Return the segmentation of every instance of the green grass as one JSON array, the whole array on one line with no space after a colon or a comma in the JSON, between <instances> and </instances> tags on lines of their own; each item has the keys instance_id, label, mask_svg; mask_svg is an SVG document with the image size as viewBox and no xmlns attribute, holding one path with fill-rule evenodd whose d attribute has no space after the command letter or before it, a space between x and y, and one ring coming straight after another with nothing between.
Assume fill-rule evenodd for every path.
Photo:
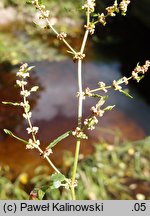
<instances>
[{"instance_id":1,"label":"green grass","mask_svg":"<svg viewBox=\"0 0 150 216\"><path fill-rule=\"evenodd\" d=\"M78 199L93 199L97 200L102 199L139 199L140 195L142 195L144 199L150 199L150 168L149 164L150 158L150 137L148 137L143 140L134 142L125 141L127 142L116 142L111 145L104 141L100 143L95 145L95 149L94 153L90 155L85 157L81 154L78 169L78 173L77 177L78 181L78 186L76 189L76 194ZM69 192L65 189L60 189L50 190L49 188L51 181L48 167L38 167L35 171L35 176L31 179L26 180L26 174L21 174L14 180L10 180L10 170L7 168L0 168L0 199L28 199L29 188L43 188L43 186L47 186L46 195L45 193L44 199L70 199ZM66 152L64 159L63 169L66 170L67 176L71 175L69 169L73 162L73 159L70 152Z\"/></svg>"}]
</instances>

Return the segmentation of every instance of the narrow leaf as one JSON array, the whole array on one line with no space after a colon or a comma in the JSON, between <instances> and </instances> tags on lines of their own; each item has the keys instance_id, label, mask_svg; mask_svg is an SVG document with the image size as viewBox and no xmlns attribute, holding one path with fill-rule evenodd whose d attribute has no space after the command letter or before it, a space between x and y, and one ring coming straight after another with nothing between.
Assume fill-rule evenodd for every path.
<instances>
[{"instance_id":1,"label":"narrow leaf","mask_svg":"<svg viewBox=\"0 0 150 216\"><path fill-rule=\"evenodd\" d=\"M29 103L26 107L25 105L25 109L24 107L26 113L28 113L30 110L30 106Z\"/></svg>"},{"instance_id":2,"label":"narrow leaf","mask_svg":"<svg viewBox=\"0 0 150 216\"><path fill-rule=\"evenodd\" d=\"M139 77L138 76L137 82L139 83L144 77L144 75L143 75Z\"/></svg>"},{"instance_id":3,"label":"narrow leaf","mask_svg":"<svg viewBox=\"0 0 150 216\"><path fill-rule=\"evenodd\" d=\"M35 66L31 66L27 68L27 71L29 71L33 69L34 67L35 69Z\"/></svg>"},{"instance_id":4,"label":"narrow leaf","mask_svg":"<svg viewBox=\"0 0 150 216\"><path fill-rule=\"evenodd\" d=\"M33 86L30 91L33 92L37 91L39 87L37 86Z\"/></svg>"},{"instance_id":5,"label":"narrow leaf","mask_svg":"<svg viewBox=\"0 0 150 216\"><path fill-rule=\"evenodd\" d=\"M22 139L15 135L9 130L8 129L4 129L4 132L9 135L19 140L20 141L21 141L26 144L28 144L28 142L26 140Z\"/></svg>"},{"instance_id":6,"label":"narrow leaf","mask_svg":"<svg viewBox=\"0 0 150 216\"><path fill-rule=\"evenodd\" d=\"M101 14L98 13L95 13L91 16L96 17L97 17Z\"/></svg>"},{"instance_id":7,"label":"narrow leaf","mask_svg":"<svg viewBox=\"0 0 150 216\"><path fill-rule=\"evenodd\" d=\"M16 106L20 106L20 104L15 102L16 103L12 102L1 102L4 104L12 105Z\"/></svg>"},{"instance_id":8,"label":"narrow leaf","mask_svg":"<svg viewBox=\"0 0 150 216\"><path fill-rule=\"evenodd\" d=\"M41 200L42 200L46 192L44 190L40 189L38 191L38 199Z\"/></svg>"},{"instance_id":9,"label":"narrow leaf","mask_svg":"<svg viewBox=\"0 0 150 216\"><path fill-rule=\"evenodd\" d=\"M133 98L128 92L123 90L118 90L125 95L130 98Z\"/></svg>"},{"instance_id":10,"label":"narrow leaf","mask_svg":"<svg viewBox=\"0 0 150 216\"><path fill-rule=\"evenodd\" d=\"M97 98L102 98L102 96L98 94L92 94L92 97Z\"/></svg>"},{"instance_id":11,"label":"narrow leaf","mask_svg":"<svg viewBox=\"0 0 150 216\"><path fill-rule=\"evenodd\" d=\"M47 148L52 148L62 140L69 136L71 133L71 131L67 131L67 132L63 134L50 143Z\"/></svg>"},{"instance_id":12,"label":"narrow leaf","mask_svg":"<svg viewBox=\"0 0 150 216\"><path fill-rule=\"evenodd\" d=\"M108 107L104 108L104 111L110 111L111 110L116 106L114 105L110 106L106 106Z\"/></svg>"},{"instance_id":13,"label":"narrow leaf","mask_svg":"<svg viewBox=\"0 0 150 216\"><path fill-rule=\"evenodd\" d=\"M118 86L119 85L124 83L123 78L122 78L118 80L117 81Z\"/></svg>"}]
</instances>

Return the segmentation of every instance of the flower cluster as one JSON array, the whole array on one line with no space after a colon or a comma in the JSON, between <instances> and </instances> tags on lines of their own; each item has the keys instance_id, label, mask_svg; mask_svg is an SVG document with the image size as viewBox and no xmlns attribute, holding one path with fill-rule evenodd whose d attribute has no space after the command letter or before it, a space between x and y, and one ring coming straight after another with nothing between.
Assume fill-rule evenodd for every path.
<instances>
[{"instance_id":1,"label":"flower cluster","mask_svg":"<svg viewBox=\"0 0 150 216\"><path fill-rule=\"evenodd\" d=\"M116 90L120 91L122 88L115 79L114 81L113 79L112 85L114 89L115 90Z\"/></svg>"},{"instance_id":2,"label":"flower cluster","mask_svg":"<svg viewBox=\"0 0 150 216\"><path fill-rule=\"evenodd\" d=\"M107 12L108 17L109 16L113 16L111 17L116 16L116 14L114 14L119 12L118 5L117 1L115 1L113 5L106 8Z\"/></svg>"},{"instance_id":3,"label":"flower cluster","mask_svg":"<svg viewBox=\"0 0 150 216\"><path fill-rule=\"evenodd\" d=\"M79 60L83 60L85 58L85 54L83 52L83 54L79 52L75 53L75 54L73 58L74 61Z\"/></svg>"},{"instance_id":4,"label":"flower cluster","mask_svg":"<svg viewBox=\"0 0 150 216\"><path fill-rule=\"evenodd\" d=\"M96 105L97 106L92 106L91 110L94 115L100 117L102 117L103 116L105 111L101 109L101 107L105 102L106 101L105 97L101 97L101 98Z\"/></svg>"},{"instance_id":5,"label":"flower cluster","mask_svg":"<svg viewBox=\"0 0 150 216\"><path fill-rule=\"evenodd\" d=\"M22 65L16 75L17 76L21 79L20 80L16 80L16 84L21 88L20 94L21 94L22 97L23 95L23 102L19 103L21 104L19 105L23 107L25 112L23 113L23 117L26 119L30 119L32 114L30 111L30 107L29 102L27 99L28 96L30 96L31 92L36 91L37 91L38 87L39 86L35 86L30 89L31 90L26 90L25 87L27 85L27 81L25 79L30 76L29 73L29 71L34 67L28 67L28 64L26 63Z\"/></svg>"},{"instance_id":6,"label":"flower cluster","mask_svg":"<svg viewBox=\"0 0 150 216\"><path fill-rule=\"evenodd\" d=\"M128 83L128 78L124 76L122 79L123 83L126 85L128 85L129 81Z\"/></svg>"},{"instance_id":7,"label":"flower cluster","mask_svg":"<svg viewBox=\"0 0 150 216\"><path fill-rule=\"evenodd\" d=\"M105 13L101 13L100 15L99 13L98 20L104 27L106 24L106 18L104 14Z\"/></svg>"},{"instance_id":8,"label":"flower cluster","mask_svg":"<svg viewBox=\"0 0 150 216\"><path fill-rule=\"evenodd\" d=\"M128 4L129 6L130 1L128 0L122 0L118 6L117 0L115 0L113 5L106 8L107 14L106 12L106 16L104 13L99 14L98 17L98 22L102 24L104 27L106 24L106 17L110 16L112 17L116 16L116 13L119 13L120 10L122 15L126 15Z\"/></svg>"},{"instance_id":9,"label":"flower cluster","mask_svg":"<svg viewBox=\"0 0 150 216\"><path fill-rule=\"evenodd\" d=\"M91 22L91 23L88 24L90 25L84 25L84 26L88 31L89 29L89 32L92 36L94 34L95 30L95 24Z\"/></svg>"},{"instance_id":10,"label":"flower cluster","mask_svg":"<svg viewBox=\"0 0 150 216\"><path fill-rule=\"evenodd\" d=\"M34 141L31 139L29 139L28 142L27 146L26 144L26 149L31 149L38 148L40 145L40 141L38 140Z\"/></svg>"},{"instance_id":11,"label":"flower cluster","mask_svg":"<svg viewBox=\"0 0 150 216\"><path fill-rule=\"evenodd\" d=\"M144 62L146 63L142 66L139 65L138 64L134 70L135 73L141 74L145 74L148 70L150 66L150 61L148 60Z\"/></svg>"},{"instance_id":12,"label":"flower cluster","mask_svg":"<svg viewBox=\"0 0 150 216\"><path fill-rule=\"evenodd\" d=\"M67 37L67 34L63 32L61 32L61 33L57 35L57 38L60 40L62 40Z\"/></svg>"},{"instance_id":13,"label":"flower cluster","mask_svg":"<svg viewBox=\"0 0 150 216\"><path fill-rule=\"evenodd\" d=\"M99 106L96 104L96 106L92 106L91 109L92 113L97 116L100 117L102 117L104 114L104 110L101 110Z\"/></svg>"},{"instance_id":14,"label":"flower cluster","mask_svg":"<svg viewBox=\"0 0 150 216\"><path fill-rule=\"evenodd\" d=\"M95 4L96 6L95 1L96 0L87 0L86 2L82 7L82 9L89 10L90 13L94 12L95 8Z\"/></svg>"},{"instance_id":15,"label":"flower cluster","mask_svg":"<svg viewBox=\"0 0 150 216\"><path fill-rule=\"evenodd\" d=\"M20 93L23 98L23 100L20 104L20 106L22 106L24 110L23 117L28 121L29 127L26 128L28 134L32 134L32 139L29 139L27 146L26 144L26 149L31 149L36 148L40 145L40 141L38 140L36 140L35 136L37 133L39 129L38 127L34 126L33 127L30 119L31 119L32 114L30 110L30 105L28 100L28 96L33 92L37 91L38 87L39 86L34 86L29 90L25 89L26 84L27 86L27 81L25 79L30 76L29 71L34 67L28 67L28 64L26 63L22 65L16 75L17 76L21 79L20 80L16 80L16 83L21 89Z\"/></svg>"},{"instance_id":16,"label":"flower cluster","mask_svg":"<svg viewBox=\"0 0 150 216\"><path fill-rule=\"evenodd\" d=\"M82 97L82 100L85 100L85 94L86 93L82 92L83 93L77 92L76 97Z\"/></svg>"},{"instance_id":17,"label":"flower cluster","mask_svg":"<svg viewBox=\"0 0 150 216\"><path fill-rule=\"evenodd\" d=\"M87 128L87 129L91 130L95 129L95 124L99 123L98 122L98 118L97 120L96 116L93 116L89 118L84 120L84 124Z\"/></svg>"},{"instance_id":18,"label":"flower cluster","mask_svg":"<svg viewBox=\"0 0 150 216\"><path fill-rule=\"evenodd\" d=\"M30 127L26 128L26 129L29 135L31 133L37 134L39 129L38 127L33 127L31 128Z\"/></svg>"},{"instance_id":19,"label":"flower cluster","mask_svg":"<svg viewBox=\"0 0 150 216\"><path fill-rule=\"evenodd\" d=\"M44 19L49 17L50 13L50 11L45 9L45 5L39 4L39 1L38 0L34 0L31 2L34 6L35 4L36 9L39 9L41 12L39 19Z\"/></svg>"},{"instance_id":20,"label":"flower cluster","mask_svg":"<svg viewBox=\"0 0 150 216\"><path fill-rule=\"evenodd\" d=\"M51 148L49 148L47 147L43 153L43 157L45 158L49 156L49 155L53 153Z\"/></svg>"},{"instance_id":21,"label":"flower cluster","mask_svg":"<svg viewBox=\"0 0 150 216\"><path fill-rule=\"evenodd\" d=\"M77 128L73 131L72 130L72 135L80 139L88 139L87 135L85 134L84 133L79 127L75 127Z\"/></svg>"},{"instance_id":22,"label":"flower cluster","mask_svg":"<svg viewBox=\"0 0 150 216\"><path fill-rule=\"evenodd\" d=\"M148 60L144 62L146 63L145 64L141 66L138 64L132 72L132 76L129 78L128 79L126 78L127 81L132 78L133 79L137 81L138 83L140 81L148 70L150 66L150 61Z\"/></svg>"},{"instance_id":23,"label":"flower cluster","mask_svg":"<svg viewBox=\"0 0 150 216\"><path fill-rule=\"evenodd\" d=\"M21 66L20 67L19 71L18 71L16 76L21 77L19 78L26 79L24 78L29 77L28 66L28 65L29 64L25 63ZM22 84L20 80L17 80L16 82L21 88L21 84ZM26 82L23 84L25 85L28 83ZM23 83L23 80L22 81Z\"/></svg>"},{"instance_id":24,"label":"flower cluster","mask_svg":"<svg viewBox=\"0 0 150 216\"><path fill-rule=\"evenodd\" d=\"M93 94L89 91L91 91L90 88L87 87L83 93L84 97L85 96L91 97Z\"/></svg>"},{"instance_id":25,"label":"flower cluster","mask_svg":"<svg viewBox=\"0 0 150 216\"><path fill-rule=\"evenodd\" d=\"M106 8L107 12L107 15L110 16L116 16L116 13L119 13L119 9L120 10L122 15L126 15L128 4L129 6L130 0L122 0L118 6L117 0L115 0L114 4L111 6Z\"/></svg>"},{"instance_id":26,"label":"flower cluster","mask_svg":"<svg viewBox=\"0 0 150 216\"><path fill-rule=\"evenodd\" d=\"M132 72L132 76L131 76L128 78L124 76L124 77L117 81L115 80L113 81L112 86L115 90L118 90L123 92L122 89L121 84L125 83L123 84L127 85L130 79L136 80L138 82L142 79L144 75L148 70L150 66L150 61L148 60L144 62L146 63L145 64L141 66L139 65L137 65L135 69Z\"/></svg>"},{"instance_id":27,"label":"flower cluster","mask_svg":"<svg viewBox=\"0 0 150 216\"><path fill-rule=\"evenodd\" d=\"M106 84L103 82L99 82L98 85L100 86L101 90L105 92L106 93L107 93Z\"/></svg>"},{"instance_id":28,"label":"flower cluster","mask_svg":"<svg viewBox=\"0 0 150 216\"><path fill-rule=\"evenodd\" d=\"M91 93L89 88L88 87L85 89L86 90L82 92L81 97L82 95L82 100L86 100L85 99L86 96L91 97L94 95ZM76 96L79 97L80 95L80 93L78 91Z\"/></svg>"},{"instance_id":29,"label":"flower cluster","mask_svg":"<svg viewBox=\"0 0 150 216\"><path fill-rule=\"evenodd\" d=\"M122 0L122 2L120 2L119 7L119 8L121 11L122 15L126 15L128 4L129 6L130 0Z\"/></svg>"}]
</instances>

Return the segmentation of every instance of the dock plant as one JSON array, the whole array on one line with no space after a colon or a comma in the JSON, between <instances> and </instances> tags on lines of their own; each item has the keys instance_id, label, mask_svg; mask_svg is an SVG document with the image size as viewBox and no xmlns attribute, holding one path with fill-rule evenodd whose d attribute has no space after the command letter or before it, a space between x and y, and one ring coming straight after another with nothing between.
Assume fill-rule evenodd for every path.
<instances>
[{"instance_id":1,"label":"dock plant","mask_svg":"<svg viewBox=\"0 0 150 216\"><path fill-rule=\"evenodd\" d=\"M33 66L30 66L26 63L22 64L19 70L16 74L17 78L16 83L20 90L20 94L23 100L19 102L4 102L2 103L23 107L23 117L28 123L26 130L30 137L27 141L17 136L7 129L4 129L5 133L10 135L24 143L27 150L35 149L39 152L39 156L44 158L53 169L53 173L48 187L43 186L40 188L33 190L30 195L30 199L42 199L48 188L52 190L57 188L64 187L70 192L71 198L73 200L77 199L75 187L78 187L78 182L76 178L80 149L83 139L88 139L87 130L94 130L100 118L108 111L113 110L116 104L105 105L109 94L109 90L112 89L121 93L130 98L133 97L126 91L125 86L132 80L138 82L142 79L150 66L150 61L146 60L144 65L137 64L131 73L131 76L125 78L125 76L118 80L112 80L111 86L101 80L97 81L97 89L92 89L88 88L83 89L82 73L83 73L82 67L83 61L86 57L85 49L89 35L94 35L96 26L107 26L107 17L115 17L119 13L124 16L126 15L127 9L130 2L129 0L114 1L113 5L107 7L103 13L95 13L96 1L94 0L85 0L81 9L85 11L86 18L86 22L83 27L84 29L84 34L81 45L79 50L75 50L67 41L68 36L66 32L58 32L57 27L50 22L50 17L51 13L40 0L27 1L32 4L39 13L39 19L45 20L46 28L49 28L60 42L60 43L64 43L67 49L66 51L77 65L77 80L78 92L72 97L77 97L78 100L77 105L78 109L77 114L77 124L74 130L69 130L55 139L44 149L42 149L40 141L37 137L39 129L37 126L32 124L32 112L30 108L29 98L32 93L38 91L38 86L33 86L30 90L28 87L28 82ZM73 161L72 173L70 177L66 177L55 165L51 160L51 154L54 152L53 147L58 144L62 140L69 136L74 136L76 140L76 147ZM83 119L83 102L92 97L96 101L90 109L90 115Z\"/></svg>"}]
</instances>

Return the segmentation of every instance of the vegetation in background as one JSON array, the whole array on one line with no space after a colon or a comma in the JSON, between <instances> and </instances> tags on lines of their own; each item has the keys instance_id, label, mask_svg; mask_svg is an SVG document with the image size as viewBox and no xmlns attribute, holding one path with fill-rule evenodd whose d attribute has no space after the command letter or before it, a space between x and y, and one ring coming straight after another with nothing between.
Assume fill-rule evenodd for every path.
<instances>
[{"instance_id":1,"label":"vegetation in background","mask_svg":"<svg viewBox=\"0 0 150 216\"><path fill-rule=\"evenodd\" d=\"M34 13L33 7L24 0L1 0L0 5L0 12L2 15L0 23L0 63L6 61L7 61L14 65L26 61L30 61L50 60L48 61L61 60L67 58L64 53L57 49L59 45L57 39L52 35L54 34L47 29L44 29L44 22L38 20L38 13ZM58 31L65 31L69 32L70 37L76 37L80 31L80 27L83 22L80 9L81 7L81 3L79 0L75 1L66 0L65 4L60 0L54 0L50 1L46 0L44 2L47 8L51 8L51 21L57 24ZM41 25L43 29L41 32ZM7 18L9 13L9 19Z\"/></svg>"},{"instance_id":2,"label":"vegetation in background","mask_svg":"<svg viewBox=\"0 0 150 216\"><path fill-rule=\"evenodd\" d=\"M88 199L92 199L96 200L103 199L150 199L150 169L149 165L150 157L150 137L147 137L146 139L134 142L126 141L122 142L118 139L114 143L110 144L104 141L102 141L95 145L95 150L93 154L85 157L81 154L76 178L80 180L76 191L78 198L83 200ZM12 179L11 170L7 167L0 168L0 199L29 199L29 192L32 187L36 188L30 193L30 197L34 198L34 194L37 194L37 189L39 192L39 200L44 195L43 199L70 199L67 189L59 189L47 190L45 195L38 189L43 188L43 185L49 187L51 180L51 176L49 172L49 168L45 166L41 166L35 169L34 178L31 178L25 173L20 174L16 179ZM66 152L62 168L66 173L69 177L70 167L73 162L73 158L70 152Z\"/></svg>"}]
</instances>

